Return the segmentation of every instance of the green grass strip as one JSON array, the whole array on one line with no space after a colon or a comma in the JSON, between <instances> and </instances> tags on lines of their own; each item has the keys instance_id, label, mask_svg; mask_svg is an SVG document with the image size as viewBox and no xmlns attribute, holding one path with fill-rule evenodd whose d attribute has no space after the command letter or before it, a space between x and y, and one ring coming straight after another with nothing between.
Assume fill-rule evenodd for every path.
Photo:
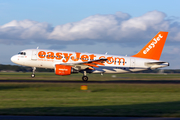
<instances>
[{"instance_id":1,"label":"green grass strip","mask_svg":"<svg viewBox=\"0 0 180 120\"><path fill-rule=\"evenodd\" d=\"M56 115L87 116L140 116L163 117L180 117L180 90L179 84L112 84L114 83L109 84L87 83L88 90L84 91L80 90L80 86L85 84L75 83L53 83L49 84L41 83L0 83L0 114L3 115Z\"/></svg>"}]
</instances>

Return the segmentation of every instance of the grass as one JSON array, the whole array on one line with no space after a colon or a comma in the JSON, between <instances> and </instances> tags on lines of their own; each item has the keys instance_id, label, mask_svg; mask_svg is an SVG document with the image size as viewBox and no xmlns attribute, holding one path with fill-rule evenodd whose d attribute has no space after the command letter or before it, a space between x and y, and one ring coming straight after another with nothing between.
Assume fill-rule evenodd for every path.
<instances>
[{"instance_id":1,"label":"grass","mask_svg":"<svg viewBox=\"0 0 180 120\"><path fill-rule=\"evenodd\" d=\"M0 83L0 114L3 115L60 115L83 116L141 116L164 117L180 117L180 93L179 84L121 84L117 84L109 83L111 84L99 83L86 83L88 90L84 91L80 90L80 86L85 84L77 83L16 83Z\"/></svg>"},{"instance_id":2,"label":"grass","mask_svg":"<svg viewBox=\"0 0 180 120\"><path fill-rule=\"evenodd\" d=\"M89 81L102 81L119 80L180 80L180 74L105 74L102 76L99 74L87 74L89 78ZM54 80L69 81L67 80L76 81L82 81L82 75L81 73L77 74L73 74L68 76L60 76L56 75L53 73L36 73L36 77L35 78L31 78L31 72L25 73L20 72L18 73L2 73L1 71L0 76L0 80L35 80Z\"/></svg>"}]
</instances>

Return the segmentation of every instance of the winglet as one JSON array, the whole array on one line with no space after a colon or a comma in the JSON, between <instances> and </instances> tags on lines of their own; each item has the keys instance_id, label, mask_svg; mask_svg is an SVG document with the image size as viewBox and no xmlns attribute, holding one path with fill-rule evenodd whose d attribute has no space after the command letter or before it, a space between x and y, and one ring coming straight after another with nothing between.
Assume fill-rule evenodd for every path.
<instances>
[{"instance_id":1,"label":"winglet","mask_svg":"<svg viewBox=\"0 0 180 120\"><path fill-rule=\"evenodd\" d=\"M136 57L150 59L159 60L164 46L168 33L168 32L161 31L152 39L151 40L147 45L136 54L131 57Z\"/></svg>"}]
</instances>

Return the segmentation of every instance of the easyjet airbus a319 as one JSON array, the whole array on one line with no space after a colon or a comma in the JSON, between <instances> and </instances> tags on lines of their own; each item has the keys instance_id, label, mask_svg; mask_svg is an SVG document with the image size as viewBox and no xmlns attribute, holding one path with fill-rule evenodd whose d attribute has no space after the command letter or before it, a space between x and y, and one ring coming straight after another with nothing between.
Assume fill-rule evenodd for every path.
<instances>
[{"instance_id":1,"label":"easyjet airbus a319","mask_svg":"<svg viewBox=\"0 0 180 120\"><path fill-rule=\"evenodd\" d=\"M113 55L101 54L85 53L77 52L59 51L55 50L35 49L30 49L24 50L20 52L16 55L12 56L11 61L15 63L20 65L32 67L33 68L33 72L31 76L33 78L35 77L35 73L36 67L41 68L45 68L54 69L56 75L70 75L73 73L83 73L82 81L86 81L88 80L87 73L98 73L102 74L107 73L124 73L140 71L151 69L161 68L163 67L170 66L168 62L161 61L159 60L166 40L168 33L169 32L166 32L160 31L145 47L136 54L130 57L124 56Z\"/></svg>"}]
</instances>

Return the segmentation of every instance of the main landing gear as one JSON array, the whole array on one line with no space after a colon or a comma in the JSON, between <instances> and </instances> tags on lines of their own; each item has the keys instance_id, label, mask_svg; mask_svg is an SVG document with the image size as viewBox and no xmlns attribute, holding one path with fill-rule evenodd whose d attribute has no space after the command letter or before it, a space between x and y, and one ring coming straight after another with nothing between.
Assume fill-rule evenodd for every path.
<instances>
[{"instance_id":1,"label":"main landing gear","mask_svg":"<svg viewBox=\"0 0 180 120\"><path fill-rule=\"evenodd\" d=\"M87 76L83 76L82 79L84 81L88 81L88 77Z\"/></svg>"},{"instance_id":2,"label":"main landing gear","mask_svg":"<svg viewBox=\"0 0 180 120\"><path fill-rule=\"evenodd\" d=\"M36 67L33 67L33 74L32 72L31 76L33 79L35 77L35 73Z\"/></svg>"},{"instance_id":3,"label":"main landing gear","mask_svg":"<svg viewBox=\"0 0 180 120\"><path fill-rule=\"evenodd\" d=\"M88 77L86 76L86 72L85 70L82 78L82 80L86 82L87 80L88 82Z\"/></svg>"}]
</instances>

